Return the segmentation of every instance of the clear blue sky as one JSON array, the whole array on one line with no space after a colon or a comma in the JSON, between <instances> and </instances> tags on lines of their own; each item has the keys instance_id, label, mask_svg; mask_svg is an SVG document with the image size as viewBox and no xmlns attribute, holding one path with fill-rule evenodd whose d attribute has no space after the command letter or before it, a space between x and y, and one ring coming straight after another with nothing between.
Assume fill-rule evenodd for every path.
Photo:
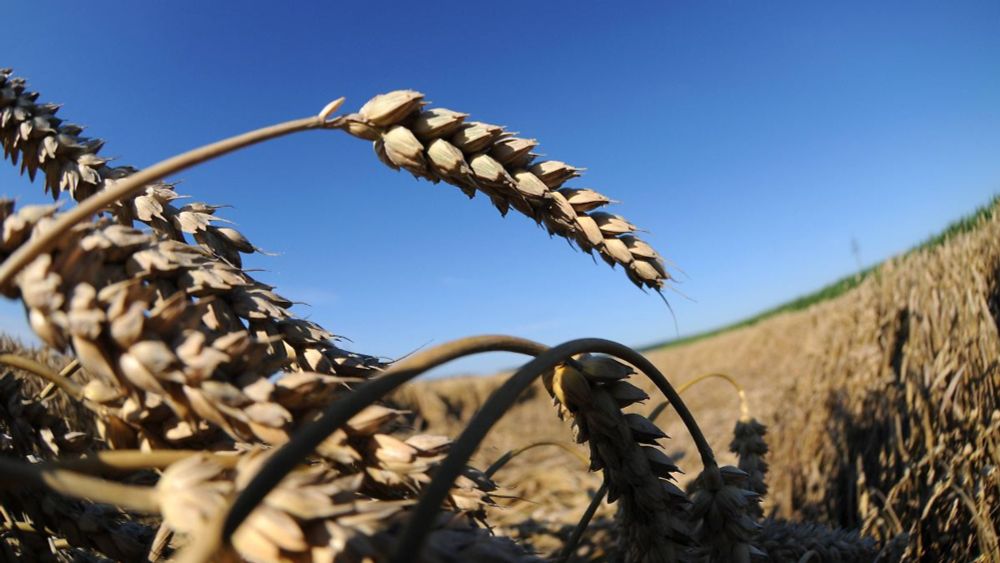
<instances>
[{"instance_id":1,"label":"clear blue sky","mask_svg":"<svg viewBox=\"0 0 1000 563\"><path fill-rule=\"evenodd\" d=\"M691 300L670 293L682 336L739 319L856 270L850 242L856 239L867 264L904 250L1000 192L1000 2L453 2L77 2L37 1L5 5L2 66L11 66L48 100L65 104L61 114L108 141L104 153L138 166L250 128L314 113L333 97L347 96L346 109L356 109L372 95L398 88L417 88L435 103L540 139L545 155L589 169L574 185L593 187L623 202L614 209L649 231L648 240L687 273L679 287ZM520 217L501 219L482 196L470 202L453 188L413 180L378 163L368 143L337 133L311 133L281 140L183 173L179 190L202 201L235 205L224 213L259 245L280 255L249 260L261 278L289 297L313 304L295 310L354 340L349 348L395 358L423 345L477 333L511 333L553 344L580 336L601 336L637 345L675 336L673 321L658 297L639 292L620 273L573 250ZM40 190L4 167L0 171L0 193L41 202ZM492 356L451 366L447 373L511 365L512 357ZM16 304L4 304L0 328L19 333L23 315Z\"/></svg>"}]
</instances>

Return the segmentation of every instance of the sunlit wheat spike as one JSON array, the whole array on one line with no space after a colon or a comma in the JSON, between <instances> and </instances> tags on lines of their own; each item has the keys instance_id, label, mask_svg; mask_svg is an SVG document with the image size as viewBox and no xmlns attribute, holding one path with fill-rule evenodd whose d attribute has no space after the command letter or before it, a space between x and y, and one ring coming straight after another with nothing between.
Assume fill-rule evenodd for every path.
<instances>
[{"instance_id":1,"label":"sunlit wheat spike","mask_svg":"<svg viewBox=\"0 0 1000 563\"><path fill-rule=\"evenodd\" d=\"M114 560L137 560L145 556L154 531L134 516L114 508L79 500L70 499L56 493L20 488L5 490L0 497L8 524L26 526L4 538L3 547L6 559L21 561L56 560L70 551L84 551ZM0 443L5 458L36 459L42 461L52 461L62 456L76 456L99 447L97 438L89 427L96 415L81 405L55 396L45 403L36 399L41 383L7 371L0 375ZM6 352L33 359L50 367L57 359L46 351L25 348L4 335L0 340L0 347Z\"/></svg>"},{"instance_id":2,"label":"sunlit wheat spike","mask_svg":"<svg viewBox=\"0 0 1000 563\"><path fill-rule=\"evenodd\" d=\"M321 351L333 336L314 323L289 317L282 308L290 303L233 267L220 263L207 251L102 219L78 226L64 237L57 248L39 257L17 276L9 293L23 298L33 329L50 345L61 348L71 345L84 369L100 379L84 388L83 395L96 403L104 415L97 428L100 435L111 447L152 449L189 447L200 444L283 444L298 425L310 419L316 409L344 393L357 379L298 370L275 381L273 375L293 362L339 372L348 356ZM428 436L404 443L386 433L397 422L401 412L373 405L324 442L318 450L321 457L367 475L372 498L407 498L420 491L448 443ZM0 215L6 214L0 227L0 247L12 249L52 222L52 212L35 208L17 211L10 205L0 203ZM484 480L458 484L450 498L456 510L476 514L492 502Z\"/></svg>"},{"instance_id":3,"label":"sunlit wheat spike","mask_svg":"<svg viewBox=\"0 0 1000 563\"><path fill-rule=\"evenodd\" d=\"M504 216L511 207L540 223L552 234L567 238L586 252L596 251L608 264L621 266L630 280L641 288L661 289L670 277L659 254L647 244L633 235L637 227L620 216L593 211L612 202L609 198L591 189L563 188L564 183L580 175L583 169L555 160L533 162L537 140L509 136L502 127L483 122L466 120L467 114L436 108L423 110L423 94L410 90L400 90L377 96L365 104L358 113L345 116L340 126L351 134L374 142L378 158L394 169L405 169L415 176L435 181L439 179L457 186L470 196L477 190L484 192Z\"/></svg>"},{"instance_id":4,"label":"sunlit wheat spike","mask_svg":"<svg viewBox=\"0 0 1000 563\"><path fill-rule=\"evenodd\" d=\"M158 183L148 186L136 196L114 206L110 211L121 223L131 225L134 220L146 224L159 236L181 243L188 243L187 236L208 253L200 253L186 246L183 252L173 252L168 245L145 250L134 258L125 274L154 270L176 270L176 261L183 260L190 266L181 278L170 282L187 292L203 296L213 294L223 299L208 306L211 330L228 330L249 325L258 334L279 340L270 345L271 351L284 357L285 365L291 368L349 376L372 371L381 363L374 358L358 354L347 354L328 340L315 339L308 342L284 342L285 334L276 322L294 317L288 310L293 303L272 292L265 294L251 288L261 285L241 269L242 255L259 251L240 231L228 226L215 214L220 206L194 202L179 206L175 204L180 197L169 184ZM56 106L37 102L38 94L27 90L25 82L5 69L0 74L0 135L5 155L33 177L38 170L44 174L46 190L57 198L63 190L78 202L135 172L134 168L123 166L111 167L107 160L96 155L104 143L81 136L82 129L55 116ZM394 109L402 102L406 108L417 108L421 103L410 94L402 93L387 100L375 101L366 109L380 121L395 118ZM8 245L19 245L26 233L22 226L32 213L53 213L54 208L24 208L6 224ZM37 308L28 314L34 329L44 331L46 343L65 345L48 328L50 322ZM423 171L421 153L412 161L405 160L404 140L392 143L393 156L418 173ZM100 243L103 251L129 252L127 245ZM124 236L109 229L95 231L95 237ZM133 368L129 373L134 377L143 377ZM405 138L410 132L404 129L401 136ZM147 388L155 384L147 379Z\"/></svg>"},{"instance_id":5,"label":"sunlit wheat spike","mask_svg":"<svg viewBox=\"0 0 1000 563\"><path fill-rule=\"evenodd\" d=\"M290 560L315 561L381 559L413 502L400 496L378 499L380 488L394 486L390 482L373 483L371 479L389 478L390 472L370 468L366 473L344 474L332 468L314 465L293 472L268 494L233 536L233 547L246 560L274 562ZM195 455L173 464L165 470L156 487L165 523L176 532L196 537L203 533L212 533L209 524L235 492L245 487L267 458L268 452L256 448L240 453L234 468L228 469L201 455ZM440 528L431 534L430 547L449 557L491 553L497 561L529 561L534 559L509 541L454 522L457 514L451 513L442 517ZM439 452L431 454L410 444L433 444L439 451L442 444L438 441L414 437L406 443L382 434L374 453L377 458L419 472L441 457ZM470 480L456 485L455 495L478 490ZM479 509L473 497L459 497Z\"/></svg>"}]
</instances>

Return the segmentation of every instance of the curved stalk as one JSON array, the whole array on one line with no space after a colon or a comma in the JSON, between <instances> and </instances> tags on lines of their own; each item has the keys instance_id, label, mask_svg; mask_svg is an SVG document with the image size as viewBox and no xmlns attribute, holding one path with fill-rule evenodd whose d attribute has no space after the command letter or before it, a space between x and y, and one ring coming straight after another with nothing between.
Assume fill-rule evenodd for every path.
<instances>
[{"instance_id":1,"label":"curved stalk","mask_svg":"<svg viewBox=\"0 0 1000 563\"><path fill-rule=\"evenodd\" d=\"M590 463L582 454L568 445L561 442L547 441L539 441L507 452L495 461L483 472L486 477L491 477L514 458L531 449L544 446L552 446L557 447L577 458L585 467L589 467Z\"/></svg>"},{"instance_id":2,"label":"curved stalk","mask_svg":"<svg viewBox=\"0 0 1000 563\"><path fill-rule=\"evenodd\" d=\"M234 467L239 460L239 456L204 452L200 450L156 450L152 451L130 450L106 450L95 452L85 457L73 459L64 459L42 464L43 466L74 471L86 474L100 474L110 472L128 472L149 469L164 469L170 465L193 455L201 455L208 456L212 462L227 468Z\"/></svg>"},{"instance_id":3,"label":"curved stalk","mask_svg":"<svg viewBox=\"0 0 1000 563\"><path fill-rule=\"evenodd\" d=\"M564 563L568 561L579 542L600 505L603 501L608 491L606 480L596 492L584 513L581 517L564 547L562 553L556 563Z\"/></svg>"},{"instance_id":4,"label":"curved stalk","mask_svg":"<svg viewBox=\"0 0 1000 563\"><path fill-rule=\"evenodd\" d=\"M745 420L749 418L749 406L744 388L731 376L727 374L719 372L708 372L700 375L684 383L678 387L678 393L682 393L694 385L702 381L712 378L719 378L729 383L736 391L738 395L740 403L741 420Z\"/></svg>"},{"instance_id":5,"label":"curved stalk","mask_svg":"<svg viewBox=\"0 0 1000 563\"><path fill-rule=\"evenodd\" d=\"M61 374L55 372L46 366L32 359L12 354L0 354L0 363L29 372L42 378L61 389L73 398L79 400L83 398L83 391L81 386Z\"/></svg>"},{"instance_id":6,"label":"curved stalk","mask_svg":"<svg viewBox=\"0 0 1000 563\"><path fill-rule=\"evenodd\" d=\"M338 119L327 120L326 116L335 111L343 97L327 106L319 115L293 120L259 129L212 143L166 159L114 183L111 187L95 194L67 212L60 215L49 228L37 233L27 242L10 255L0 266L0 287L6 286L13 280L14 276L41 254L54 248L65 232L94 214L137 192L147 185L175 173L242 148L268 140L294 133L313 129L334 128L339 125Z\"/></svg>"},{"instance_id":7,"label":"curved stalk","mask_svg":"<svg viewBox=\"0 0 1000 563\"><path fill-rule=\"evenodd\" d=\"M718 480L721 487L721 476L712 450L692 415L669 382L649 360L627 346L608 340L592 338L573 340L547 350L523 366L489 397L451 447L449 453L438 467L431 482L427 487L408 520L391 558L392 563L404 563L420 553L427 534L433 525L435 517L453 482L491 428L506 412L524 390L538 377L578 354L589 353L604 353L630 363L649 378L669 400L687 427L699 451L708 478Z\"/></svg>"},{"instance_id":8,"label":"curved stalk","mask_svg":"<svg viewBox=\"0 0 1000 563\"><path fill-rule=\"evenodd\" d=\"M22 487L26 485L32 485L46 488L67 496L115 505L119 507L145 513L158 513L160 511L153 488L126 485L85 475L68 470L53 467L48 464L33 464L0 458L0 487Z\"/></svg>"}]
</instances>

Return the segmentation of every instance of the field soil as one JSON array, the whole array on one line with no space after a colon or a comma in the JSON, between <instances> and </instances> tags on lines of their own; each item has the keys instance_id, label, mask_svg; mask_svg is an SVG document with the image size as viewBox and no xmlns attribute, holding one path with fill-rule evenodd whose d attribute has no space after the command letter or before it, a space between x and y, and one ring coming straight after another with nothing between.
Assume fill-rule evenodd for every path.
<instances>
[{"instance_id":1,"label":"field soil","mask_svg":"<svg viewBox=\"0 0 1000 563\"><path fill-rule=\"evenodd\" d=\"M964 560L996 549L1000 484L1000 404L1000 334L1000 221L995 210L972 231L951 237L942 244L887 262L856 288L839 297L692 343L650 351L646 354L676 386L707 372L728 373L745 389L751 414L769 427L769 492L764 504L767 513L790 519L811 518L836 527L858 528L883 543L892 539L926 560ZM560 540L543 536L578 521L600 481L577 457L555 446L536 447L513 460L495 475L511 497L494 514L495 522L520 525L509 533L530 537L542 552L557 548ZM394 397L416 413L415 425L455 437L472 414L508 374L417 382ZM586 449L572 444L571 429L558 419L544 388L538 384L491 432L473 460L483 468L510 450L541 441L564 442L586 457ZM721 379L709 378L691 387L683 396L722 463L735 463L727 447L740 412L737 392ZM692 441L677 417L669 408L657 421L672 438L661 443L691 479L701 468ZM637 410L646 414L663 399L650 385L644 386L652 398ZM605 504L597 514L604 529L615 508ZM527 531L524 519L538 527Z\"/></svg>"}]
</instances>

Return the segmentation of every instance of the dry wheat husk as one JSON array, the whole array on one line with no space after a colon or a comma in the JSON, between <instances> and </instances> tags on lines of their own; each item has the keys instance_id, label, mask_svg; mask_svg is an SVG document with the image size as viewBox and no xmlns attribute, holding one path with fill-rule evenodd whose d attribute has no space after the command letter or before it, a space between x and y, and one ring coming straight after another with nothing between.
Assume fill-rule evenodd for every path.
<instances>
[{"instance_id":1,"label":"dry wheat husk","mask_svg":"<svg viewBox=\"0 0 1000 563\"><path fill-rule=\"evenodd\" d=\"M318 372L330 375L369 376L382 364L376 358L346 352L336 346L334 334L311 322L298 319L288 311L293 302L274 292L272 287L258 282L241 269L241 253L252 253L258 250L244 235L215 215L220 206L197 202L177 206L173 203L182 198L170 184L156 183L108 210L120 224L131 225L138 220L159 236L183 243L192 241L205 252L199 257L203 270L179 281L191 291L218 295L220 304L212 306L220 331L229 328L239 316L249 317L252 331L273 340L270 351L287 359L287 369ZM126 166L111 167L107 158L97 155L104 142L81 136L82 129L55 116L60 106L37 102L38 94L27 90L25 80L12 76L10 69L0 69L0 137L5 155L33 180L39 171L45 178L45 189L55 198L65 191L77 202L133 173L136 169ZM233 277L240 278L234 290L227 286Z\"/></svg>"},{"instance_id":2,"label":"dry wheat husk","mask_svg":"<svg viewBox=\"0 0 1000 563\"><path fill-rule=\"evenodd\" d=\"M62 498L54 493L7 489L0 493L0 504L3 508L2 523L6 528L2 540L8 553L7 560L97 560L99 554L114 560L131 561L144 556L153 534L152 530L133 515L111 508L87 502ZM75 455L90 450L94 445L88 433L79 431L76 417L64 418L51 412L25 390L31 387L8 372L0 376L0 451L2 455L37 461L51 460L59 456Z\"/></svg>"},{"instance_id":3,"label":"dry wheat husk","mask_svg":"<svg viewBox=\"0 0 1000 563\"><path fill-rule=\"evenodd\" d=\"M233 537L233 548L248 561L354 561L385 558L412 500L375 498L365 494L363 474L344 475L320 465L294 472L284 479L249 516ZM234 469L227 469L202 456L194 456L169 466L157 486L165 523L177 532L190 535L205 529L234 493L246 485L267 458L267 452L252 450L242 454ZM443 516L436 531L432 533L424 562L472 560L488 553L497 561L528 561L535 560L507 540L493 537L472 526L459 514L451 513ZM409 444L421 444L421 439L410 438L409 443L391 442L374 455L399 463L404 455L418 455L419 450ZM470 490L477 488L468 476L458 486Z\"/></svg>"},{"instance_id":4,"label":"dry wheat husk","mask_svg":"<svg viewBox=\"0 0 1000 563\"><path fill-rule=\"evenodd\" d=\"M660 290L670 277L659 254L646 243L632 235L638 228L619 216L594 210L612 201L595 190L564 188L564 183L580 175L581 169L556 160L533 162L538 141L511 136L501 126L466 120L469 115L441 108L424 109L423 94L410 90L400 90L377 96L345 119L344 129L355 136L373 141L376 154L383 163L396 170L405 169L416 177L455 185L471 197L477 191L484 193L504 216L511 207L544 225L551 234L565 237L586 252L595 252L612 266L619 265L636 286Z\"/></svg>"},{"instance_id":5,"label":"dry wheat husk","mask_svg":"<svg viewBox=\"0 0 1000 563\"><path fill-rule=\"evenodd\" d=\"M107 446L151 449L198 445L212 449L232 449L235 443L283 443L297 424L310 419L319 407L345 391L351 379L300 371L273 381L269 378L283 362L273 357L266 343L249 330L233 323L227 333L212 329L214 296L188 291L176 281L205 272L207 252L103 220L78 226L62 240L60 246L31 263L6 291L23 297L38 331L53 345L71 343L83 367L98 377L84 386L84 396L101 414L97 428ZM319 447L323 468L339 468L338 475L358 478L360 491L372 499L403 501L417 496L450 443L444 438L418 434L403 441L388 434L397 422L399 411L374 404L358 414ZM15 212L12 206L0 204L3 220L0 247L8 251L24 241L36 229L45 229L53 212L34 208ZM482 509L491 503L488 479L472 479L472 475L454 485L448 504L456 511L481 518ZM238 271L223 269L229 291L243 289ZM296 323L289 326L300 331L310 326Z\"/></svg>"}]
</instances>

